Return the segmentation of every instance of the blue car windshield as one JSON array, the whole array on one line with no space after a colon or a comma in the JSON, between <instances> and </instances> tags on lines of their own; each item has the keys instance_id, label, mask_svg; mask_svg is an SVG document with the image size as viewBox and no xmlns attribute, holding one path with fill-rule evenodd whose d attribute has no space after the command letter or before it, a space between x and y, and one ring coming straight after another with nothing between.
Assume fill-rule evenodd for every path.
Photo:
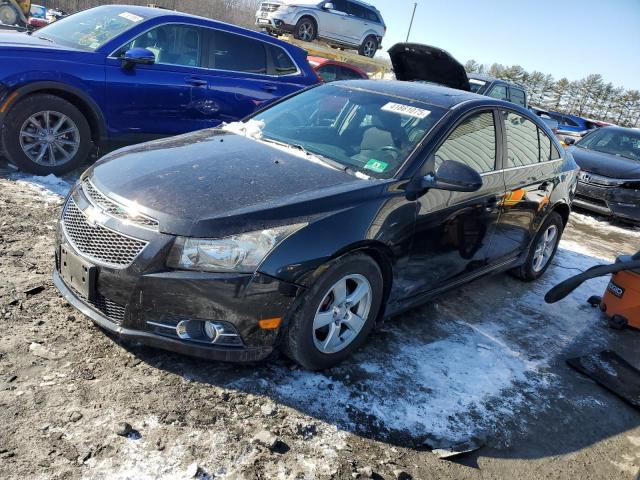
<instances>
[{"instance_id":1,"label":"blue car windshield","mask_svg":"<svg viewBox=\"0 0 640 480\"><path fill-rule=\"evenodd\" d=\"M640 161L640 131L636 132L630 131L622 131L611 129L603 128L590 133L577 143L576 146L587 149L619 156L635 160Z\"/></svg>"},{"instance_id":2,"label":"blue car windshield","mask_svg":"<svg viewBox=\"0 0 640 480\"><path fill-rule=\"evenodd\" d=\"M391 178L400 168L417 145L445 113L445 109L411 99L393 96L346 85L325 85L305 91L252 117L254 121L262 122L261 131L262 138L267 141L271 140L298 148L345 168L361 172L374 178Z\"/></svg>"},{"instance_id":3,"label":"blue car windshield","mask_svg":"<svg viewBox=\"0 0 640 480\"><path fill-rule=\"evenodd\" d=\"M65 46L91 51L94 51L114 38L146 19L138 13L133 13L122 7L114 6L104 6L80 12L55 22L32 34L37 37L46 39Z\"/></svg>"}]
</instances>

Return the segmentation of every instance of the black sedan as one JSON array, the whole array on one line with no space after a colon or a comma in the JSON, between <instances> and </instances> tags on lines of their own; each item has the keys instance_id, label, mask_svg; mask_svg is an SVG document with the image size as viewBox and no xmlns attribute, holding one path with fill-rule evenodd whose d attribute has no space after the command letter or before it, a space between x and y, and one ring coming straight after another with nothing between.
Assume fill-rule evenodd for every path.
<instances>
[{"instance_id":1,"label":"black sedan","mask_svg":"<svg viewBox=\"0 0 640 480\"><path fill-rule=\"evenodd\" d=\"M570 151L581 169L575 202L576 206L626 221L640 222L640 130L617 127L604 127L589 133L571 147ZM572 144L575 140L567 136L566 142Z\"/></svg>"},{"instance_id":2,"label":"black sedan","mask_svg":"<svg viewBox=\"0 0 640 480\"><path fill-rule=\"evenodd\" d=\"M54 282L65 297L97 324L119 336L162 348L211 359L239 361L261 360L277 348L305 367L316 370L336 364L360 346L377 323L451 288L490 273L511 270L523 280L536 280L550 264L568 217L578 168L543 123L528 111L513 104L449 88L405 82L351 81L312 88L276 104L239 123L127 148L111 153L85 172L68 197L61 216Z\"/></svg>"}]
</instances>

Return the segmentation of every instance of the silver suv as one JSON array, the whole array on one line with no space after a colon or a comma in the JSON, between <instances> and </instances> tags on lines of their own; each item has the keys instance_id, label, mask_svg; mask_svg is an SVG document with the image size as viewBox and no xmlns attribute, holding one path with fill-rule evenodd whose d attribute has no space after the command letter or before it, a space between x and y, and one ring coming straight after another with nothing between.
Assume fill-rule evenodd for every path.
<instances>
[{"instance_id":1,"label":"silver suv","mask_svg":"<svg viewBox=\"0 0 640 480\"><path fill-rule=\"evenodd\" d=\"M381 45L386 30L386 26L379 11L374 7L358 0L333 0L329 1L307 0L272 0L263 2L256 14L256 25L265 29L270 33L293 33L295 38L306 41L312 41L319 37L333 45L357 49L360 54L372 58Z\"/></svg>"}]
</instances>

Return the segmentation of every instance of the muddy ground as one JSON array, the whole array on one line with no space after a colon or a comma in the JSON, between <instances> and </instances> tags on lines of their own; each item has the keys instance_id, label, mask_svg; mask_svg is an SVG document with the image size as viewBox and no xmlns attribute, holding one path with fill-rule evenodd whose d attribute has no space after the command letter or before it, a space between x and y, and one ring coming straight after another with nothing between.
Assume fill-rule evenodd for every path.
<instances>
[{"instance_id":1,"label":"muddy ground","mask_svg":"<svg viewBox=\"0 0 640 480\"><path fill-rule=\"evenodd\" d=\"M18 175L0 164L0 478L98 478L284 478L417 478L496 479L500 478L637 479L640 466L640 413L564 364L568 357L610 348L640 366L640 331L610 331L598 311L585 305L584 298L605 288L604 278L583 286L565 301L551 307L541 299L551 285L591 265L640 249L640 230L583 214L573 215L556 260L543 281L526 285L505 274L476 282L388 322L351 361L322 374L302 371L281 357L265 364L243 366L207 362L112 340L63 300L51 283L55 223L62 199L48 191L63 193L69 182ZM439 460L428 447L470 440L482 445L479 450L451 461Z\"/></svg>"}]
</instances>

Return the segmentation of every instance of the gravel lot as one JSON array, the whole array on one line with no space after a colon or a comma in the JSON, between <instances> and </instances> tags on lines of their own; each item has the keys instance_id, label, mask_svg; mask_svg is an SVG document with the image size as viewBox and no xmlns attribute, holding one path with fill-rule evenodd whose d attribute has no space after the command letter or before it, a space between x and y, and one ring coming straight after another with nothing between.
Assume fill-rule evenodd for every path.
<instances>
[{"instance_id":1,"label":"gravel lot","mask_svg":"<svg viewBox=\"0 0 640 480\"><path fill-rule=\"evenodd\" d=\"M605 278L589 282L560 304L548 306L541 299L549 287L580 269L640 249L640 230L579 213L572 216L557 258L543 281L526 285L504 274L474 283L387 322L351 361L324 373L301 372L283 357L266 364L243 366L206 362L134 345L122 345L106 335L62 300L51 283L53 235L62 195L76 176L35 178L17 173L0 161L0 426L0 478L138 478L284 478L417 478L495 479L500 478L637 479L640 466L640 413L566 366L565 358L610 347L636 365L640 365L640 331L610 331L598 311L584 305L587 296L604 291ZM471 440L483 445L479 450L451 461L437 459L429 447Z\"/></svg>"}]
</instances>

